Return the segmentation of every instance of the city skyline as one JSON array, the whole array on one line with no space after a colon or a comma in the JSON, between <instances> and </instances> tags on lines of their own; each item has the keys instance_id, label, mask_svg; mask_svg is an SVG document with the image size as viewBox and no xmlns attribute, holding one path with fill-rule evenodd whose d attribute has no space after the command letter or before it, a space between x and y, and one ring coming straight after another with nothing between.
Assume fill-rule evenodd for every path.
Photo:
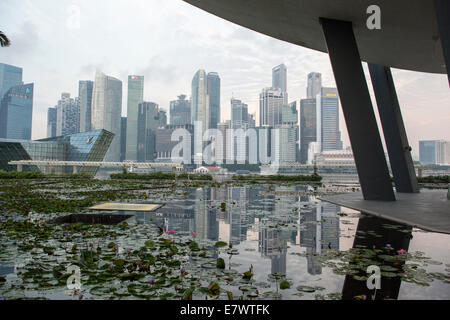
<instances>
[{"instance_id":1,"label":"city skyline","mask_svg":"<svg viewBox=\"0 0 450 320\"><path fill-rule=\"evenodd\" d=\"M35 82L35 89L32 139L46 138L46 119L48 107L53 107L63 91L75 97L80 79L94 80L94 75L97 68L125 83L127 76L133 74L142 74L145 78L145 91L144 100L157 102L164 110L169 110L169 102L175 99L180 93L189 94L192 75L199 69L218 71L221 78L221 121L230 119L229 100L232 96L248 104L250 113L255 113L259 119L258 96L262 88L271 85L271 68L283 63L287 68L289 101L297 101L306 98L307 73L318 72L322 74L322 86L335 87L328 56L322 53L288 44L226 22L181 2L167 1L162 5L156 1L140 2L120 2L106 5L100 1L90 5L80 1L35 4L30 1L16 1L0 4L4 32L10 37L13 45L0 51L0 62L19 66L24 69L24 83ZM442 106L450 101L446 76L398 70L394 68L393 73L413 154L417 158L419 153L418 140L450 139L446 125L450 116ZM118 18L131 21L129 31L135 32L128 41L131 48L120 48L112 36L120 38L124 31L119 30L114 20ZM68 26L69 8L72 4L80 8L80 28ZM340 129L345 146L350 145L340 109ZM127 94L124 89L122 103L122 116L126 116ZM67 41L83 43L68 52L66 48ZM152 22L145 18L149 10L155 12L156 19ZM98 28L94 21L100 19L106 23ZM162 44L157 49L151 45L157 41ZM153 52L139 55L133 52ZM208 28L211 24L215 26L213 31ZM370 81L365 65L366 78ZM148 30L158 31L149 34ZM147 40L139 41L143 36Z\"/></svg>"}]
</instances>

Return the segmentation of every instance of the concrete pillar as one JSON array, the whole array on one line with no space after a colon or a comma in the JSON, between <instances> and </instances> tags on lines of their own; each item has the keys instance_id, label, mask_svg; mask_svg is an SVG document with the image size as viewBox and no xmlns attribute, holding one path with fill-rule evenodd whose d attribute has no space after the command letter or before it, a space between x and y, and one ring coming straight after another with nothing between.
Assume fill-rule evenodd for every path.
<instances>
[{"instance_id":1,"label":"concrete pillar","mask_svg":"<svg viewBox=\"0 0 450 320\"><path fill-rule=\"evenodd\" d=\"M78 170L77 166L74 165L73 168L73 174L77 174Z\"/></svg>"},{"instance_id":2,"label":"concrete pillar","mask_svg":"<svg viewBox=\"0 0 450 320\"><path fill-rule=\"evenodd\" d=\"M22 164L17 164L17 172L22 172Z\"/></svg>"},{"instance_id":3,"label":"concrete pillar","mask_svg":"<svg viewBox=\"0 0 450 320\"><path fill-rule=\"evenodd\" d=\"M376 98L379 113L389 157L397 192L414 193L418 193L419 189L411 153L411 148L409 145L394 84L390 68L369 63L368 65Z\"/></svg>"},{"instance_id":4,"label":"concrete pillar","mask_svg":"<svg viewBox=\"0 0 450 320\"><path fill-rule=\"evenodd\" d=\"M382 144L371 100L351 22L320 18L321 23L331 63L339 94L353 152L364 199L369 200L395 201L395 197L392 186Z\"/></svg>"},{"instance_id":5,"label":"concrete pillar","mask_svg":"<svg viewBox=\"0 0 450 320\"><path fill-rule=\"evenodd\" d=\"M439 30L439 37L441 42L446 66L449 85L450 87L450 1L446 0L434 0L437 22Z\"/></svg>"}]
</instances>

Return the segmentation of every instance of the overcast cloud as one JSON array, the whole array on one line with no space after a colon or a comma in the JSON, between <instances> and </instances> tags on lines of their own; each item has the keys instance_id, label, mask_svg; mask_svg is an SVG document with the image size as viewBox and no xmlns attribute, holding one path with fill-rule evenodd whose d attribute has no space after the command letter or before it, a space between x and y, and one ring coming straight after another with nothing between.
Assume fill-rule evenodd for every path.
<instances>
[{"instance_id":1,"label":"overcast cloud","mask_svg":"<svg viewBox=\"0 0 450 320\"><path fill-rule=\"evenodd\" d=\"M75 97L78 92L78 80L94 79L95 69L100 70L123 81L123 93L122 114L126 116L127 74L145 75L144 98L168 110L169 102L182 93L190 96L192 76L199 69L218 72L222 81L221 104L221 119L230 119L230 100L232 96L242 100L249 105L249 112L258 114L258 99L260 90L271 85L271 68L281 63L287 65L289 102L306 97L306 77L309 72L321 72L324 86L335 86L328 55L283 42L241 27L198 9L180 0L23 0L2 0L0 4L0 29L8 35L12 43L11 47L0 49L0 62L19 66L24 69L24 82L35 82L35 92L32 139L43 138L46 134L46 116L47 108L55 105L62 92L69 92ZM446 76L398 70L393 70L394 77L409 139L412 146L414 155L418 155L418 139L450 139L450 93ZM342 116L341 127L344 145L350 145ZM75 16L79 9L79 21Z\"/></svg>"}]
</instances>

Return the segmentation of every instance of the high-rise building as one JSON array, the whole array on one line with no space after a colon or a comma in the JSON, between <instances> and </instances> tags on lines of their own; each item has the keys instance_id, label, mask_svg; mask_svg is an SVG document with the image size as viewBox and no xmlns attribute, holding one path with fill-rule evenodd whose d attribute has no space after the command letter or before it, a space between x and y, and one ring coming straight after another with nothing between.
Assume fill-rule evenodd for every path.
<instances>
[{"instance_id":1,"label":"high-rise building","mask_svg":"<svg viewBox=\"0 0 450 320\"><path fill-rule=\"evenodd\" d=\"M56 107L52 108L51 106L49 109L48 107L47 118L47 138L56 137L57 116L57 111Z\"/></svg>"},{"instance_id":2,"label":"high-rise building","mask_svg":"<svg viewBox=\"0 0 450 320\"><path fill-rule=\"evenodd\" d=\"M286 99L285 94L282 89L268 88L264 88L260 94L259 101L260 115L260 119L259 126L269 126L273 127L277 125L281 124L282 120L281 118L282 114L282 108L285 104Z\"/></svg>"},{"instance_id":3,"label":"high-rise building","mask_svg":"<svg viewBox=\"0 0 450 320\"><path fill-rule=\"evenodd\" d=\"M114 77L108 76L98 70L95 77L95 81L93 89L92 106L91 123L91 127L93 130L104 129L114 134L113 140L105 157L105 161L120 161L120 136L122 101L122 82Z\"/></svg>"},{"instance_id":4,"label":"high-rise building","mask_svg":"<svg viewBox=\"0 0 450 320\"><path fill-rule=\"evenodd\" d=\"M91 130L91 119L92 101L92 97L94 82L89 80L79 80L79 90L78 97L79 101L80 117L80 132L86 132Z\"/></svg>"},{"instance_id":5,"label":"high-rise building","mask_svg":"<svg viewBox=\"0 0 450 320\"><path fill-rule=\"evenodd\" d=\"M165 127L167 124L167 111L163 109L160 108L158 112L158 121L159 119L158 127Z\"/></svg>"},{"instance_id":6,"label":"high-rise building","mask_svg":"<svg viewBox=\"0 0 450 320\"><path fill-rule=\"evenodd\" d=\"M138 104L137 142L137 161L141 162L152 161L156 158L156 132L160 122L159 117L159 108L158 104L151 102L147 102L143 102Z\"/></svg>"},{"instance_id":7,"label":"high-rise building","mask_svg":"<svg viewBox=\"0 0 450 320\"><path fill-rule=\"evenodd\" d=\"M130 75L128 77L128 87L127 110L127 123L126 158L128 160L137 160L137 143L138 128L137 130L138 122L138 105L143 102L144 82L144 76Z\"/></svg>"},{"instance_id":8,"label":"high-rise building","mask_svg":"<svg viewBox=\"0 0 450 320\"><path fill-rule=\"evenodd\" d=\"M339 128L339 101L338 92L336 88L331 88L321 87L321 149L322 151L333 150L342 150L342 146L341 135Z\"/></svg>"},{"instance_id":9,"label":"high-rise building","mask_svg":"<svg viewBox=\"0 0 450 320\"><path fill-rule=\"evenodd\" d=\"M206 74L204 70L198 70L195 74L192 80L192 97L191 122L193 125L195 121L202 121L202 133L210 128L210 118L209 101L209 97L207 93L207 81Z\"/></svg>"},{"instance_id":10,"label":"high-rise building","mask_svg":"<svg viewBox=\"0 0 450 320\"><path fill-rule=\"evenodd\" d=\"M217 72L209 72L207 75L207 94L209 97L209 128L217 128L217 125L220 121L220 78Z\"/></svg>"},{"instance_id":11,"label":"high-rise building","mask_svg":"<svg viewBox=\"0 0 450 320\"><path fill-rule=\"evenodd\" d=\"M126 158L126 142L127 124L127 117L121 117L121 130L120 149L120 161L123 162Z\"/></svg>"},{"instance_id":12,"label":"high-rise building","mask_svg":"<svg viewBox=\"0 0 450 320\"><path fill-rule=\"evenodd\" d=\"M284 102L287 102L287 93L286 95L287 89L287 70L286 65L282 64L277 66L272 69L272 87L275 89L281 89L281 90L285 95L286 101Z\"/></svg>"},{"instance_id":13,"label":"high-rise building","mask_svg":"<svg viewBox=\"0 0 450 320\"><path fill-rule=\"evenodd\" d=\"M322 83L321 78L321 74L319 73L313 72L308 74L307 79L307 99L315 99L317 95L321 93Z\"/></svg>"},{"instance_id":14,"label":"high-rise building","mask_svg":"<svg viewBox=\"0 0 450 320\"><path fill-rule=\"evenodd\" d=\"M57 115L56 134L57 136L74 134L80 132L80 115L79 100L71 98L69 93L62 93L61 98L56 106Z\"/></svg>"},{"instance_id":15,"label":"high-rise building","mask_svg":"<svg viewBox=\"0 0 450 320\"><path fill-rule=\"evenodd\" d=\"M248 128L255 128L256 126L256 116L253 112L253 114L248 114Z\"/></svg>"},{"instance_id":16,"label":"high-rise building","mask_svg":"<svg viewBox=\"0 0 450 320\"><path fill-rule=\"evenodd\" d=\"M227 120L224 122L219 123L217 127L218 131L220 131L222 135L222 148L217 148L218 152L216 152L216 159L221 159L223 164L224 162L225 164L227 157L227 149L228 151L227 142L227 136L229 133L230 128L231 129L231 120Z\"/></svg>"},{"instance_id":17,"label":"high-rise building","mask_svg":"<svg viewBox=\"0 0 450 320\"><path fill-rule=\"evenodd\" d=\"M179 95L178 100L170 101L170 125L182 125L191 124L191 101L186 99L186 95Z\"/></svg>"},{"instance_id":18,"label":"high-rise building","mask_svg":"<svg viewBox=\"0 0 450 320\"><path fill-rule=\"evenodd\" d=\"M21 85L23 84L22 79L22 68L2 63L0 63L0 103L7 91L11 88L15 86Z\"/></svg>"},{"instance_id":19,"label":"high-rise building","mask_svg":"<svg viewBox=\"0 0 450 320\"><path fill-rule=\"evenodd\" d=\"M236 99L232 98L231 101L231 127L234 129L242 128L243 129L247 129L248 127L248 117L249 119L248 110L248 105L241 102L241 100Z\"/></svg>"},{"instance_id":20,"label":"high-rise building","mask_svg":"<svg viewBox=\"0 0 450 320\"><path fill-rule=\"evenodd\" d=\"M284 125L280 125L272 130L272 140L271 147L272 163L277 164L287 164L296 162L297 155L296 146L297 148L296 139L296 128L291 126Z\"/></svg>"},{"instance_id":21,"label":"high-rise building","mask_svg":"<svg viewBox=\"0 0 450 320\"><path fill-rule=\"evenodd\" d=\"M34 87L34 83L29 83L31 84L17 85L9 88L4 95L0 105L0 138L31 140L32 122L33 101Z\"/></svg>"},{"instance_id":22,"label":"high-rise building","mask_svg":"<svg viewBox=\"0 0 450 320\"><path fill-rule=\"evenodd\" d=\"M450 142L443 140L425 140L423 141L419 141L419 159L422 164L429 164L446 165L450 164Z\"/></svg>"},{"instance_id":23,"label":"high-rise building","mask_svg":"<svg viewBox=\"0 0 450 320\"><path fill-rule=\"evenodd\" d=\"M308 162L308 152L309 144L317 141L317 122L316 113L317 109L316 105L316 101L315 97L310 99L304 99L300 100L300 163L305 164Z\"/></svg>"}]
</instances>

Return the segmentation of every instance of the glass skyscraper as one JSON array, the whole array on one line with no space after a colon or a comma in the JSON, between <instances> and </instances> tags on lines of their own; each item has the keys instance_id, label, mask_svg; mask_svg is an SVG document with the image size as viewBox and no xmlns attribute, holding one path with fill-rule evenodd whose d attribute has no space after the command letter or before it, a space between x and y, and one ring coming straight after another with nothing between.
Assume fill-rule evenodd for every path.
<instances>
[{"instance_id":1,"label":"glass skyscraper","mask_svg":"<svg viewBox=\"0 0 450 320\"><path fill-rule=\"evenodd\" d=\"M206 74L204 70L198 70L195 74L192 80L192 100L191 121L193 125L195 121L202 121L202 132L206 131L210 126L209 119L210 121L209 97L207 93L207 83Z\"/></svg>"},{"instance_id":2,"label":"glass skyscraper","mask_svg":"<svg viewBox=\"0 0 450 320\"><path fill-rule=\"evenodd\" d=\"M10 88L16 86L21 85L23 84L22 79L22 68L2 63L0 63L0 103L6 93Z\"/></svg>"},{"instance_id":3,"label":"glass skyscraper","mask_svg":"<svg viewBox=\"0 0 450 320\"><path fill-rule=\"evenodd\" d=\"M321 80L321 74L319 73L313 72L308 74L307 79L307 99L315 99L317 95L321 93L321 89L322 85Z\"/></svg>"},{"instance_id":4,"label":"glass skyscraper","mask_svg":"<svg viewBox=\"0 0 450 320\"><path fill-rule=\"evenodd\" d=\"M220 121L220 78L217 72L209 72L207 75L207 93L209 97L209 113L210 111L209 120L209 128L217 128L217 125Z\"/></svg>"},{"instance_id":5,"label":"glass skyscraper","mask_svg":"<svg viewBox=\"0 0 450 320\"><path fill-rule=\"evenodd\" d=\"M143 102L138 104L138 112L137 135L137 161L142 162L153 161L156 157L156 130L160 125L159 112L159 108L158 104L151 102Z\"/></svg>"},{"instance_id":6,"label":"glass skyscraper","mask_svg":"<svg viewBox=\"0 0 450 320\"><path fill-rule=\"evenodd\" d=\"M339 128L339 103L338 92L336 88L330 88L322 87L321 92L321 151L334 150L341 150L342 148L341 134Z\"/></svg>"},{"instance_id":7,"label":"glass skyscraper","mask_svg":"<svg viewBox=\"0 0 450 320\"><path fill-rule=\"evenodd\" d=\"M121 162L125 160L126 158L126 142L127 124L127 117L121 117L121 131L120 150L120 160Z\"/></svg>"},{"instance_id":8,"label":"glass skyscraper","mask_svg":"<svg viewBox=\"0 0 450 320\"><path fill-rule=\"evenodd\" d=\"M240 129L238 128L247 129L248 127L248 105L243 103L239 100L232 98L231 101L231 127L234 129Z\"/></svg>"},{"instance_id":9,"label":"glass skyscraper","mask_svg":"<svg viewBox=\"0 0 450 320\"><path fill-rule=\"evenodd\" d=\"M120 137L122 101L122 82L114 77L108 76L98 70L95 77L95 81L93 89L91 123L91 127L93 130L104 129L114 134L114 137L110 147L105 157L105 161L120 161Z\"/></svg>"},{"instance_id":10,"label":"glass skyscraper","mask_svg":"<svg viewBox=\"0 0 450 320\"><path fill-rule=\"evenodd\" d=\"M419 141L419 159L422 164L429 164L446 165L450 165L450 142L443 140L428 140L426 141Z\"/></svg>"},{"instance_id":11,"label":"glass skyscraper","mask_svg":"<svg viewBox=\"0 0 450 320\"><path fill-rule=\"evenodd\" d=\"M282 108L285 104L286 99L285 94L280 88L264 88L260 94L260 126L269 126L273 127L282 123Z\"/></svg>"},{"instance_id":12,"label":"glass skyscraper","mask_svg":"<svg viewBox=\"0 0 450 320\"><path fill-rule=\"evenodd\" d=\"M304 99L300 100L300 163L306 164L308 160L308 153L309 143L317 141L317 136L316 101L315 97L310 99Z\"/></svg>"},{"instance_id":13,"label":"glass skyscraper","mask_svg":"<svg viewBox=\"0 0 450 320\"><path fill-rule=\"evenodd\" d=\"M56 137L56 133L57 117L57 112L56 107L54 108L50 107L49 109L48 107L47 118L47 138Z\"/></svg>"},{"instance_id":14,"label":"glass skyscraper","mask_svg":"<svg viewBox=\"0 0 450 320\"><path fill-rule=\"evenodd\" d=\"M186 99L186 95L179 95L178 100L170 101L170 125L182 125L191 124L191 101Z\"/></svg>"},{"instance_id":15,"label":"glass skyscraper","mask_svg":"<svg viewBox=\"0 0 450 320\"><path fill-rule=\"evenodd\" d=\"M85 80L81 80L79 83L79 92L78 96L79 100L80 118L80 132L85 132L91 130L91 121L92 99L93 87L94 83L93 81Z\"/></svg>"},{"instance_id":16,"label":"glass skyscraper","mask_svg":"<svg viewBox=\"0 0 450 320\"><path fill-rule=\"evenodd\" d=\"M27 140L31 139L32 123L33 100L34 84L30 83L31 84L18 85L10 88L6 92L0 104L0 138L15 139L23 139Z\"/></svg>"},{"instance_id":17,"label":"glass skyscraper","mask_svg":"<svg viewBox=\"0 0 450 320\"><path fill-rule=\"evenodd\" d=\"M272 87L275 89L281 89L282 92L285 93L287 92L287 70L286 65L282 64L277 66L272 69ZM286 101L287 99L287 95L285 95L286 97Z\"/></svg>"},{"instance_id":18,"label":"glass skyscraper","mask_svg":"<svg viewBox=\"0 0 450 320\"><path fill-rule=\"evenodd\" d=\"M127 110L127 120L126 155L126 160L137 160L138 140L138 105L143 102L144 82L144 76L130 75L128 77L128 87Z\"/></svg>"}]
</instances>

